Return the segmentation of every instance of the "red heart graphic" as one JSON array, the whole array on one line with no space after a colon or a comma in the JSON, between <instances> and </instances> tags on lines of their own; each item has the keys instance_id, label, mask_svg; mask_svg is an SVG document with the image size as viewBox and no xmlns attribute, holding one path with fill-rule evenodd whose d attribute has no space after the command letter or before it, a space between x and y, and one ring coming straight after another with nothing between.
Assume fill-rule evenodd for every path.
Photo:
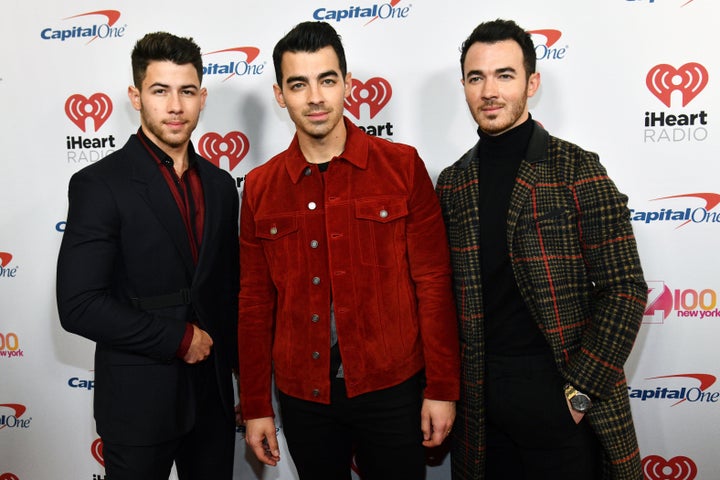
<instances>
[{"instance_id":1,"label":"red heart graphic","mask_svg":"<svg viewBox=\"0 0 720 480\"><path fill-rule=\"evenodd\" d=\"M696 478L697 472L697 468L694 462L690 458L683 456L677 456L667 460L660 456L656 455L646 456L642 461L642 465L644 476L646 480L692 480Z\"/></svg>"},{"instance_id":2,"label":"red heart graphic","mask_svg":"<svg viewBox=\"0 0 720 480\"><path fill-rule=\"evenodd\" d=\"M708 82L708 73L704 66L698 63L693 62L685 64L677 69L667 64L661 64L657 65L650 70L646 77L646 85L653 94L669 108L671 105L671 96L673 91L680 91L682 94L682 106L684 107L704 89Z\"/></svg>"},{"instance_id":3,"label":"red heart graphic","mask_svg":"<svg viewBox=\"0 0 720 480\"><path fill-rule=\"evenodd\" d=\"M89 99L82 95L78 94L71 95L66 101L65 106L65 111L68 118L84 132L86 131L86 118L91 117L94 121L94 128L97 132L109 117L113 110L113 105L110 97L102 93L95 93Z\"/></svg>"},{"instance_id":4,"label":"red heart graphic","mask_svg":"<svg viewBox=\"0 0 720 480\"><path fill-rule=\"evenodd\" d=\"M379 77L375 77L368 80L365 83L353 78L350 94L345 100L345 107L355 118L360 119L360 108L363 103L369 105L370 109L370 118L372 118L390 101L392 94L392 87L388 81Z\"/></svg>"},{"instance_id":5,"label":"red heart graphic","mask_svg":"<svg viewBox=\"0 0 720 480\"><path fill-rule=\"evenodd\" d=\"M105 466L103 454L103 445L102 440L99 438L92 443L91 448L91 454L100 465L104 467Z\"/></svg>"},{"instance_id":6,"label":"red heart graphic","mask_svg":"<svg viewBox=\"0 0 720 480\"><path fill-rule=\"evenodd\" d=\"M229 170L232 171L243 159L249 151L250 147L250 143L246 135L238 131L231 131L223 137L217 133L213 132L207 133L201 137L198 145L199 153L220 168L220 162L223 157L229 158Z\"/></svg>"}]
</instances>

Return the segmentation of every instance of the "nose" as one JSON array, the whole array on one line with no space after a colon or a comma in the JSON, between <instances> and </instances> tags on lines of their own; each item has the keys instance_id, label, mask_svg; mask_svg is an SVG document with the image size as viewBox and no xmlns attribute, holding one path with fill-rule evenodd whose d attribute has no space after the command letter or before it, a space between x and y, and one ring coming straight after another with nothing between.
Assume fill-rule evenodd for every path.
<instances>
[{"instance_id":1,"label":"nose","mask_svg":"<svg viewBox=\"0 0 720 480\"><path fill-rule=\"evenodd\" d=\"M182 111L182 103L180 99L180 92L171 92L169 95L167 108L170 113L178 113Z\"/></svg>"},{"instance_id":2,"label":"nose","mask_svg":"<svg viewBox=\"0 0 720 480\"><path fill-rule=\"evenodd\" d=\"M481 93L483 99L488 99L497 98L498 94L497 82L492 78L487 78L483 83Z\"/></svg>"},{"instance_id":3,"label":"nose","mask_svg":"<svg viewBox=\"0 0 720 480\"><path fill-rule=\"evenodd\" d=\"M308 90L308 103L313 104L321 104L325 101L322 95L322 90L320 85L315 83L309 85Z\"/></svg>"}]
</instances>

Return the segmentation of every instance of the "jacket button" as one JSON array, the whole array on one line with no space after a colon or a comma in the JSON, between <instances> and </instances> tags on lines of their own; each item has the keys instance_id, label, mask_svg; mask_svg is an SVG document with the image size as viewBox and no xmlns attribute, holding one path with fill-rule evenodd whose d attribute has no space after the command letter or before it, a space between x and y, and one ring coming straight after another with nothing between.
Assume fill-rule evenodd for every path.
<instances>
[{"instance_id":1,"label":"jacket button","mask_svg":"<svg viewBox=\"0 0 720 480\"><path fill-rule=\"evenodd\" d=\"M319 277L313 277L312 281L313 285L319 285L321 280L320 279Z\"/></svg>"},{"instance_id":2,"label":"jacket button","mask_svg":"<svg viewBox=\"0 0 720 480\"><path fill-rule=\"evenodd\" d=\"M312 358L316 360L319 359L320 355L320 353L316 351L312 353Z\"/></svg>"},{"instance_id":3,"label":"jacket button","mask_svg":"<svg viewBox=\"0 0 720 480\"><path fill-rule=\"evenodd\" d=\"M306 176L310 176L312 173L312 169L310 167L306 167L304 170L304 175Z\"/></svg>"},{"instance_id":4,"label":"jacket button","mask_svg":"<svg viewBox=\"0 0 720 480\"><path fill-rule=\"evenodd\" d=\"M319 389L313 389L312 394L313 397L317 397L321 394L320 393Z\"/></svg>"},{"instance_id":5,"label":"jacket button","mask_svg":"<svg viewBox=\"0 0 720 480\"><path fill-rule=\"evenodd\" d=\"M270 228L270 234L272 235L276 235L278 231L277 227L274 227L274 226Z\"/></svg>"},{"instance_id":6,"label":"jacket button","mask_svg":"<svg viewBox=\"0 0 720 480\"><path fill-rule=\"evenodd\" d=\"M317 208L317 204L314 202L309 202L308 205L308 209L311 210L315 210Z\"/></svg>"},{"instance_id":7,"label":"jacket button","mask_svg":"<svg viewBox=\"0 0 720 480\"><path fill-rule=\"evenodd\" d=\"M310 247L314 249L318 248L319 244L320 243L316 240L312 240L310 243Z\"/></svg>"},{"instance_id":8,"label":"jacket button","mask_svg":"<svg viewBox=\"0 0 720 480\"><path fill-rule=\"evenodd\" d=\"M379 216L382 218L386 218L388 217L388 213L386 209L385 211L384 209L379 212Z\"/></svg>"},{"instance_id":9,"label":"jacket button","mask_svg":"<svg viewBox=\"0 0 720 480\"><path fill-rule=\"evenodd\" d=\"M318 314L313 314L311 318L311 320L314 324L315 323L319 322L320 318Z\"/></svg>"}]
</instances>

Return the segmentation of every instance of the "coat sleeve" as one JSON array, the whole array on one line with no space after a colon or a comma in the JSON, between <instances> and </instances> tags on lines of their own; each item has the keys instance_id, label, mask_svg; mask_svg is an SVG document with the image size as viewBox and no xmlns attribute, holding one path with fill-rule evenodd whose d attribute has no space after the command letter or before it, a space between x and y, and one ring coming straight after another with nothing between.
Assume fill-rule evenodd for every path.
<instances>
[{"instance_id":1,"label":"coat sleeve","mask_svg":"<svg viewBox=\"0 0 720 480\"><path fill-rule=\"evenodd\" d=\"M591 301L592 305L589 323L582 336L580 349L569 359L566 372L566 378L577 387L593 396L601 398L609 394L617 383L623 379L623 367L631 351L641 324L647 297L647 286L644 280L627 204L627 197L619 192L594 153L584 152L576 169L576 174L571 190L578 217L578 232L581 250L588 277L592 284Z\"/></svg>"},{"instance_id":2,"label":"coat sleeve","mask_svg":"<svg viewBox=\"0 0 720 480\"><path fill-rule=\"evenodd\" d=\"M116 199L108 185L97 175L86 169L75 174L71 179L69 187L69 205L67 223L58 257L56 285L58 312L62 326L68 331L119 350L142 355L163 361L173 359L186 329L186 322L172 316L162 316L141 311L119 298L114 279L123 275L121 267L121 220Z\"/></svg>"}]
</instances>

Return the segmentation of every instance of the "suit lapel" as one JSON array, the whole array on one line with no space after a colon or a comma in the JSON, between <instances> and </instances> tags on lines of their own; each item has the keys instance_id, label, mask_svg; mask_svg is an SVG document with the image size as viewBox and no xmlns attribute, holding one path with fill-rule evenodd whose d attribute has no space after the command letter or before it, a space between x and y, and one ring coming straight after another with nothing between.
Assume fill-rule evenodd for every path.
<instances>
[{"instance_id":1,"label":"suit lapel","mask_svg":"<svg viewBox=\"0 0 720 480\"><path fill-rule=\"evenodd\" d=\"M191 277L194 268L194 264L186 230L180 212L165 180L158 167L137 138L133 136L133 142L128 144L131 148L128 157L132 165L132 178L138 194L145 199L151 210L168 234L169 242L177 251Z\"/></svg>"}]
</instances>

